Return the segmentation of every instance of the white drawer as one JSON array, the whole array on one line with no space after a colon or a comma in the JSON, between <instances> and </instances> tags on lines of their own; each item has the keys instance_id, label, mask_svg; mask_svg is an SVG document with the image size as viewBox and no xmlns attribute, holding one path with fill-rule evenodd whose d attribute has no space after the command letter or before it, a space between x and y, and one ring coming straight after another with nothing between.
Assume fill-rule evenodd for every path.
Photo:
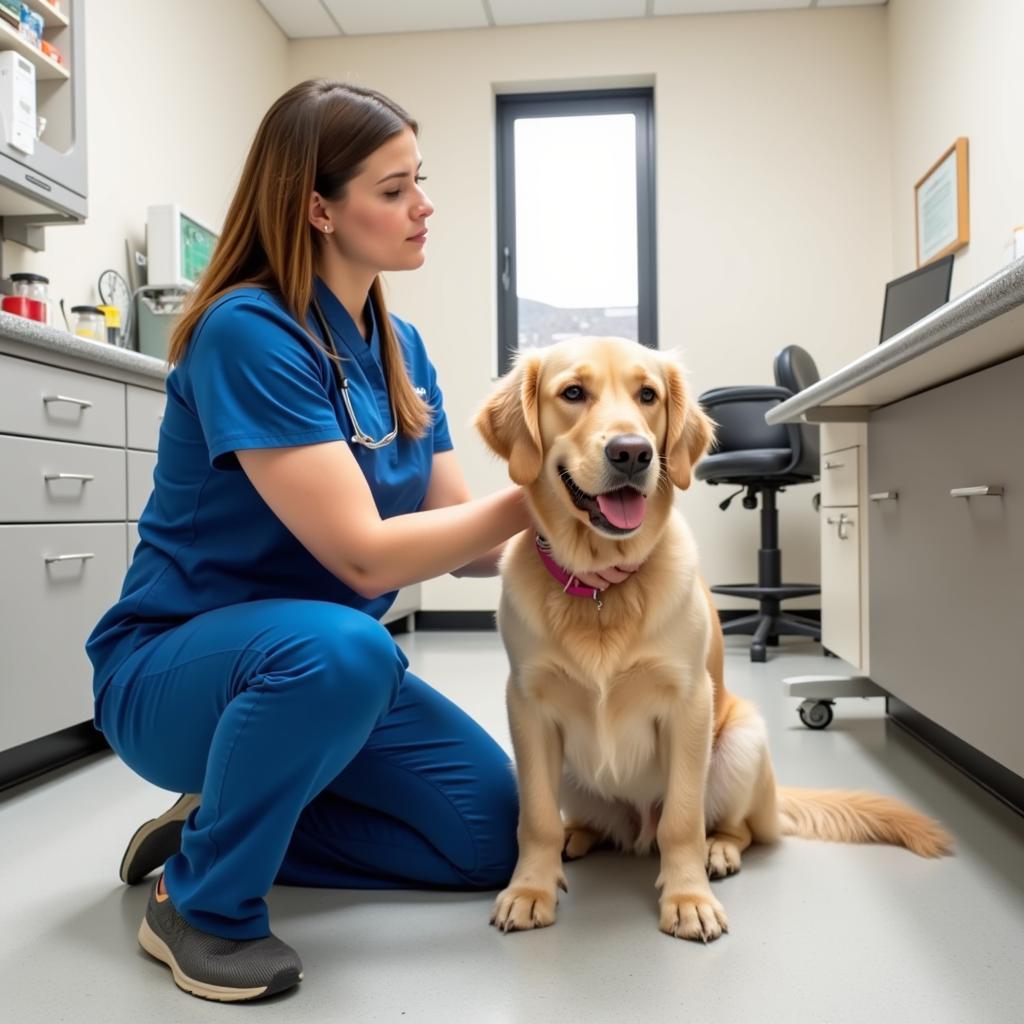
<instances>
[{"instance_id":1,"label":"white drawer","mask_svg":"<svg viewBox=\"0 0 1024 1024\"><path fill-rule=\"evenodd\" d=\"M127 412L127 446L130 448L151 451L157 451L160 425L163 418L166 397L164 392L151 390L127 384L126 408Z\"/></svg>"},{"instance_id":2,"label":"white drawer","mask_svg":"<svg viewBox=\"0 0 1024 1024\"><path fill-rule=\"evenodd\" d=\"M126 505L125 452L119 449L0 435L0 472L2 479L0 490L0 523L20 523L123 520Z\"/></svg>"},{"instance_id":3,"label":"white drawer","mask_svg":"<svg viewBox=\"0 0 1024 1024\"><path fill-rule=\"evenodd\" d=\"M92 719L92 670L84 649L85 640L103 613L117 600L126 568L124 522L113 524L0 526L0 563L9 582L0 588L0 639L2 643L0 749L5 749ZM92 555L49 562L45 560L68 555Z\"/></svg>"},{"instance_id":4,"label":"white drawer","mask_svg":"<svg viewBox=\"0 0 1024 1024\"><path fill-rule=\"evenodd\" d=\"M156 454L151 452L127 451L127 519L138 521L154 487L153 474L157 460Z\"/></svg>"},{"instance_id":5,"label":"white drawer","mask_svg":"<svg viewBox=\"0 0 1024 1024\"><path fill-rule=\"evenodd\" d=\"M125 385L100 378L0 354L0 433L5 433L123 447L125 442Z\"/></svg>"},{"instance_id":6,"label":"white drawer","mask_svg":"<svg viewBox=\"0 0 1024 1024\"><path fill-rule=\"evenodd\" d=\"M853 447L821 455L821 503L822 507L857 506L859 497L859 447Z\"/></svg>"}]
</instances>

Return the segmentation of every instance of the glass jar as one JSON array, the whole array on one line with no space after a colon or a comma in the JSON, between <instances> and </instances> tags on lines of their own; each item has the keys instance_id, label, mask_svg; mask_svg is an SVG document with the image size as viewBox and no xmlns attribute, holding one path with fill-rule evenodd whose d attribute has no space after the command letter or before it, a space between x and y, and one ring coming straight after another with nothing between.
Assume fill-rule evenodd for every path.
<instances>
[{"instance_id":1,"label":"glass jar","mask_svg":"<svg viewBox=\"0 0 1024 1024\"><path fill-rule=\"evenodd\" d=\"M10 275L13 295L26 300L24 306L26 311L23 315L43 323L50 323L50 317L48 291L49 279L44 276L32 273L15 273Z\"/></svg>"},{"instance_id":2,"label":"glass jar","mask_svg":"<svg viewBox=\"0 0 1024 1024\"><path fill-rule=\"evenodd\" d=\"M95 306L87 305L73 306L71 311L74 317L73 332L75 336L102 342L107 342L106 320L102 310Z\"/></svg>"}]
</instances>

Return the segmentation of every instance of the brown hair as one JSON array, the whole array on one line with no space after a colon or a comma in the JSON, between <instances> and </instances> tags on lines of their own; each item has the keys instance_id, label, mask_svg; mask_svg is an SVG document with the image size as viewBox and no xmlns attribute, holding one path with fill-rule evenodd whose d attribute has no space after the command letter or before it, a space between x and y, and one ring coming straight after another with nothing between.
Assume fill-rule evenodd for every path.
<instances>
[{"instance_id":1,"label":"brown hair","mask_svg":"<svg viewBox=\"0 0 1024 1024\"><path fill-rule=\"evenodd\" d=\"M389 139L409 127L416 133L419 126L400 106L374 90L329 80L309 80L293 87L273 104L258 128L214 253L172 334L168 362L171 366L182 360L195 327L208 308L229 290L246 285L264 286L279 293L298 322L305 325L313 297L316 230L308 219L308 204L313 190L330 200L342 198L347 183L358 174L365 159ZM401 433L409 437L422 437L431 419L431 408L414 390L385 303L379 274L371 286L370 297L379 327L385 376Z\"/></svg>"}]
</instances>

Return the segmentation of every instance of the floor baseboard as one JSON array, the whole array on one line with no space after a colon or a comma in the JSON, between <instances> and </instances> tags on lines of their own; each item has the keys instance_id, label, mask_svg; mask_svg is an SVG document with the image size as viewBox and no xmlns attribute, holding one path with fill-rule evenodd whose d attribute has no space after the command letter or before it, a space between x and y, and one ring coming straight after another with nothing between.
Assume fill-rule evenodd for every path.
<instances>
[{"instance_id":1,"label":"floor baseboard","mask_svg":"<svg viewBox=\"0 0 1024 1024\"><path fill-rule=\"evenodd\" d=\"M109 748L106 738L94 726L92 721L88 721L0 752L0 790L22 783L78 759Z\"/></svg>"},{"instance_id":2,"label":"floor baseboard","mask_svg":"<svg viewBox=\"0 0 1024 1024\"><path fill-rule=\"evenodd\" d=\"M1024 779L997 762L897 698L890 695L886 697L886 709L890 719L1017 813L1024 815Z\"/></svg>"}]
</instances>

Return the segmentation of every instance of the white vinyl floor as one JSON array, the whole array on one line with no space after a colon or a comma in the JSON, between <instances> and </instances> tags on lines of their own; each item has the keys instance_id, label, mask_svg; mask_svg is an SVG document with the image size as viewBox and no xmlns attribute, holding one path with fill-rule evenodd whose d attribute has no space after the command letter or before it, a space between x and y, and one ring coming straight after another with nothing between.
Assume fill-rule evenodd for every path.
<instances>
[{"instance_id":1,"label":"white vinyl floor","mask_svg":"<svg viewBox=\"0 0 1024 1024\"><path fill-rule=\"evenodd\" d=\"M557 925L537 932L503 935L487 925L492 894L333 891L277 887L269 896L274 930L303 956L306 978L296 990L263 1002L234 1007L197 1001L174 988L168 970L139 951L135 938L148 887L125 888L116 872L126 840L140 822L163 810L175 798L138 779L111 754L98 755L0 795L0 1020L8 1024L99 1024L227 1021L518 1024L663 1024L898 1022L902 1024L1021 1024L1024 1020L1024 821L885 718L881 700L840 700L832 727L815 733L801 725L781 682L785 676L844 670L809 641L785 642L764 665L749 663L744 637L728 639L727 680L733 691L756 700L767 719L779 781L784 785L866 788L899 797L943 821L957 838L956 856L931 863L900 849L784 840L778 847L748 850L741 874L714 884L730 918L731 933L706 947L670 938L656 927L656 861L601 852L567 866L570 893L562 894ZM510 751L504 708L505 657L496 633L422 632L400 639L416 672L467 709Z\"/></svg>"}]
</instances>

